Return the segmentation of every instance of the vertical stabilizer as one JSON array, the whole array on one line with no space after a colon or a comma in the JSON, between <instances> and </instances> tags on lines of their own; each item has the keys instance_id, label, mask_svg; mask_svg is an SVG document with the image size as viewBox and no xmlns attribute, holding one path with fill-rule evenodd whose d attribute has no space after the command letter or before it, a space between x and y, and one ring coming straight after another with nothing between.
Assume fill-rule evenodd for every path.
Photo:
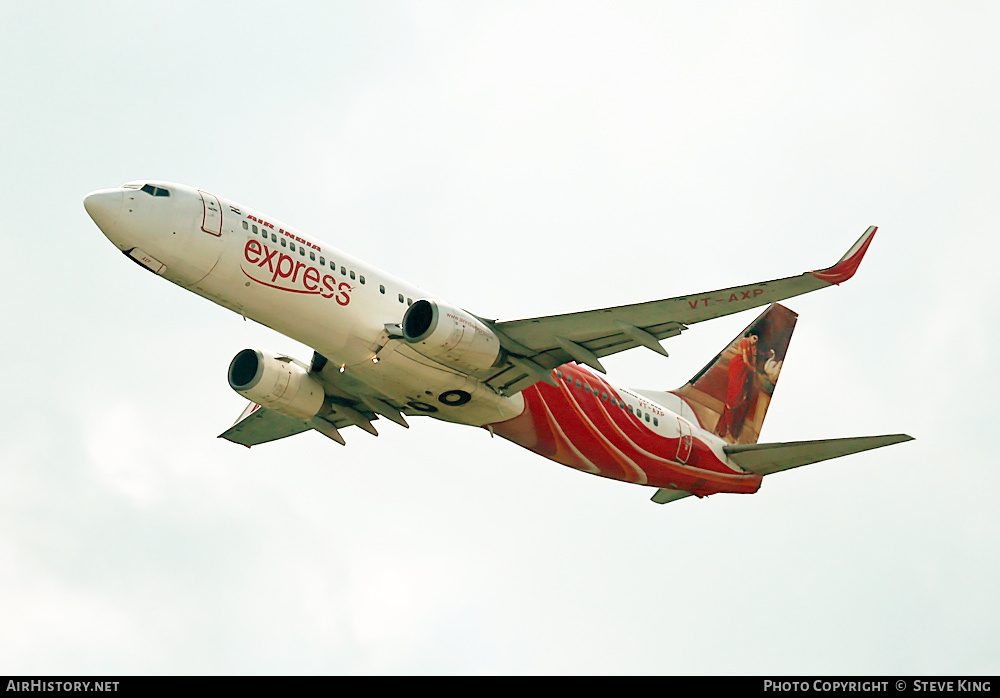
<instances>
[{"instance_id":1,"label":"vertical stabilizer","mask_svg":"<svg viewBox=\"0 0 1000 698\"><path fill-rule=\"evenodd\" d=\"M671 392L685 400L696 414L703 428L715 433L731 444L756 444L782 366L797 316L794 312L778 304L773 304L684 386Z\"/></svg>"}]
</instances>

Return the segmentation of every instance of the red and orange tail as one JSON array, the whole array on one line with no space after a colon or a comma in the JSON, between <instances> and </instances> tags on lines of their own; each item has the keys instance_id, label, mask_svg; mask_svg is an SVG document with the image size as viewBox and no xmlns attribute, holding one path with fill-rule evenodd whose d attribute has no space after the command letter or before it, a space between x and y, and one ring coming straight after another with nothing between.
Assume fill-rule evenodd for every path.
<instances>
[{"instance_id":1,"label":"red and orange tail","mask_svg":"<svg viewBox=\"0 0 1000 698\"><path fill-rule=\"evenodd\" d=\"M756 319L719 354L684 386L671 392L686 401L696 414L704 428L715 433L731 444L756 444L782 366L797 318L796 313L778 304L773 304Z\"/></svg>"}]
</instances>

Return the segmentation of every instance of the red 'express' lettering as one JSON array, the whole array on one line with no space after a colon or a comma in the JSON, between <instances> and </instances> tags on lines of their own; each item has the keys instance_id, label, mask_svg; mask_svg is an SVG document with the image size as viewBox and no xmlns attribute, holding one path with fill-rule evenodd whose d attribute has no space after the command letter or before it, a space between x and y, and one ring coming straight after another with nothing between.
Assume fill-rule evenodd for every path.
<instances>
[{"instance_id":1,"label":"red 'express' lettering","mask_svg":"<svg viewBox=\"0 0 1000 698\"><path fill-rule=\"evenodd\" d=\"M320 278L319 272L315 267L307 266L303 276L303 284L308 290L313 291L317 289Z\"/></svg>"},{"instance_id":2,"label":"red 'express' lettering","mask_svg":"<svg viewBox=\"0 0 1000 698\"><path fill-rule=\"evenodd\" d=\"M270 278L265 280L256 277L244 269L244 274L251 280L268 287L289 292L320 295L326 299L334 298L339 305L344 306L349 305L352 287L346 282L337 283L336 277L328 274L321 276L320 270L285 253L280 253L257 240L247 240L244 251L244 257L248 263L259 269L265 269ZM278 279L289 282L291 286L281 284Z\"/></svg>"},{"instance_id":3,"label":"red 'express' lettering","mask_svg":"<svg viewBox=\"0 0 1000 698\"><path fill-rule=\"evenodd\" d=\"M257 264L261 250L261 244L256 240L249 240L245 248L245 257L247 261L253 264ZM255 255L252 258L251 255Z\"/></svg>"}]
</instances>

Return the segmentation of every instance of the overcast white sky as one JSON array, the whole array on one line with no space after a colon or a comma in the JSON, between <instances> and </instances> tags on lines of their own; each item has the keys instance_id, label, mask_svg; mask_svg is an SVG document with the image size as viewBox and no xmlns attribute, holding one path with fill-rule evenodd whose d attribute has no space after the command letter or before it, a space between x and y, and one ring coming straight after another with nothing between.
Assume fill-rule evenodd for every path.
<instances>
[{"instance_id":1,"label":"overcast white sky","mask_svg":"<svg viewBox=\"0 0 1000 698\"><path fill-rule=\"evenodd\" d=\"M0 425L0 673L567 673L936 674L1000 672L1000 469L996 453L998 313L1000 6L995 3L388 2L212 3L6 3L0 6L0 187L4 385ZM653 505L650 490L580 474L480 431L413 418L408 431L386 423L379 438L349 430L345 449L314 433L248 451L215 438L244 408L224 377L232 355L248 345L309 357L309 350L146 273L116 252L82 209L86 192L143 177L185 182L250 205L485 316L507 319L648 300L794 274L832 264L872 223L881 228L855 280L786 303L801 316L761 440L772 441L907 432L917 441L769 477L758 494ZM606 361L612 377L635 387L671 389L683 383L750 321L752 313L698 325L668 343L669 360L639 349Z\"/></svg>"}]
</instances>

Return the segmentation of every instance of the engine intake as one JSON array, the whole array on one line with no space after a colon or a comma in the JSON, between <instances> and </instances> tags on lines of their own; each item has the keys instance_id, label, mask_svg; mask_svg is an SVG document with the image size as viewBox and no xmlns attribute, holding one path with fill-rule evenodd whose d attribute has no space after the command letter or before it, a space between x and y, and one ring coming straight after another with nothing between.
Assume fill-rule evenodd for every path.
<instances>
[{"instance_id":1,"label":"engine intake","mask_svg":"<svg viewBox=\"0 0 1000 698\"><path fill-rule=\"evenodd\" d=\"M419 353L443 364L464 371L484 371L494 366L500 355L501 346L499 338L482 322L464 310L432 300L421 299L414 302L405 312L401 325L404 338Z\"/></svg>"},{"instance_id":2,"label":"engine intake","mask_svg":"<svg viewBox=\"0 0 1000 698\"><path fill-rule=\"evenodd\" d=\"M279 356L259 350L244 349L235 356L230 365L228 373L229 384L237 393L266 408L296 419L309 420L321 411L325 399L325 392L321 384L311 375L307 369L289 357Z\"/></svg>"}]
</instances>

